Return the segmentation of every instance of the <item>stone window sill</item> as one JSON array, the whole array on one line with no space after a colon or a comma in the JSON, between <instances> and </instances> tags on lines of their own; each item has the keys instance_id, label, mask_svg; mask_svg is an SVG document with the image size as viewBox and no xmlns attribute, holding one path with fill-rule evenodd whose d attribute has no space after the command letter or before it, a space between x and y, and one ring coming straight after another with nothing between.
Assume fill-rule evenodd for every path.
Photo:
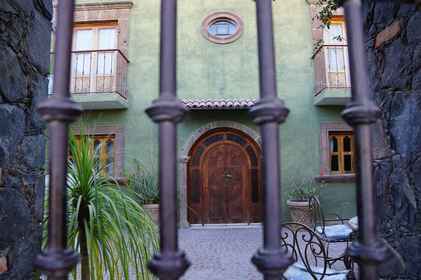
<instances>
[{"instance_id":1,"label":"stone window sill","mask_svg":"<svg viewBox=\"0 0 421 280\"><path fill-rule=\"evenodd\" d=\"M315 177L315 179L317 182L324 183L332 183L336 182L338 183L355 182L355 174L347 174L345 175L322 175Z\"/></svg>"}]
</instances>

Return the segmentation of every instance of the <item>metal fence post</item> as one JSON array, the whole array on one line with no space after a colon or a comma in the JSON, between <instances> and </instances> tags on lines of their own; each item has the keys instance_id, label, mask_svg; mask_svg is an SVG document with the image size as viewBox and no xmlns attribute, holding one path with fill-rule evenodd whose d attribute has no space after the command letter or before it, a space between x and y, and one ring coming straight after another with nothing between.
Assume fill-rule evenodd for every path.
<instances>
[{"instance_id":1,"label":"metal fence post","mask_svg":"<svg viewBox=\"0 0 421 280\"><path fill-rule=\"evenodd\" d=\"M263 165L264 196L263 201L264 208L263 223L264 227L263 248L259 249L252 259L253 263L264 276L264 280L277 280L282 279L283 273L293 261L280 246L280 232L281 214L280 201L281 197L280 160L279 155L280 151L279 140L279 124L285 121L288 115L289 111L285 106L282 100L277 97L277 86L273 30L272 7L272 0L256 0L259 59L260 95L260 99L253 108L250 109L250 113L255 123L259 125L262 137Z\"/></svg>"},{"instance_id":2,"label":"metal fence post","mask_svg":"<svg viewBox=\"0 0 421 280\"><path fill-rule=\"evenodd\" d=\"M357 207L359 226L359 241L353 243L348 250L348 254L356 260L359 264L359 269L360 279L368 279L372 280L379 279L377 273L377 265L385 259L386 255L386 248L383 243L379 238L377 232L375 189L373 183L372 166L371 125L379 118L380 112L378 108L372 100L373 97L370 89L363 27L362 5L360 0L347 0L343 4L346 19L347 33L349 45L349 50L352 91L352 99L342 114L343 118L354 127L356 138L357 164Z\"/></svg>"},{"instance_id":3,"label":"metal fence post","mask_svg":"<svg viewBox=\"0 0 421 280\"><path fill-rule=\"evenodd\" d=\"M152 273L162 280L175 280L182 276L189 267L189 262L184 253L178 249L177 219L177 142L176 123L181 120L185 112L184 104L176 98L176 46L177 42L176 38L177 12L177 0L161 0L161 24L160 47L160 95L146 111L152 120L159 124L159 177L160 199L160 254L155 255L149 266Z\"/></svg>"},{"instance_id":4,"label":"metal fence post","mask_svg":"<svg viewBox=\"0 0 421 280\"><path fill-rule=\"evenodd\" d=\"M68 0L64 1L59 1L58 6L56 48L54 74L54 92L57 94L38 105L38 110L42 116L48 123L49 137L49 167L50 180L49 187L48 241L48 246L46 250L36 257L35 266L47 274L49 279L56 280L63 279L67 279L69 271L75 266L78 261L78 254L71 250L66 250L66 237L67 233L66 222L66 189L68 145L68 127L69 123L77 119L81 112L80 105L74 102L70 99L69 85L70 78L71 56L74 4L74 0Z\"/></svg>"}]
</instances>

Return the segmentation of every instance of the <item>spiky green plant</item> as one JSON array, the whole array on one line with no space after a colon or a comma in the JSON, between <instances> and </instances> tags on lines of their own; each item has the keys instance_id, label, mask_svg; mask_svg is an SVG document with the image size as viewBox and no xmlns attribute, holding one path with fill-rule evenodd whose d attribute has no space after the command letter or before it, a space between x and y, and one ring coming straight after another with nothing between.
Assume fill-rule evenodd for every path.
<instances>
[{"instance_id":1,"label":"spiky green plant","mask_svg":"<svg viewBox=\"0 0 421 280\"><path fill-rule=\"evenodd\" d=\"M80 276L82 280L97 279L104 279L107 274L109 279L129 279L129 275L136 275L136 279L153 279L146 268L146 264L158 247L155 226L136 199L134 193L110 181L98 168L98 158L95 154L91 137L83 136L77 139L71 137L69 142L71 157L68 166L68 244L81 254Z\"/></svg>"},{"instance_id":2,"label":"spiky green plant","mask_svg":"<svg viewBox=\"0 0 421 280\"><path fill-rule=\"evenodd\" d=\"M155 204L159 203L159 191L158 182L157 178L146 164L141 164L139 161L135 160L133 165L132 170L128 176L128 184L129 188L133 190L137 195L140 204Z\"/></svg>"},{"instance_id":3,"label":"spiky green plant","mask_svg":"<svg viewBox=\"0 0 421 280\"><path fill-rule=\"evenodd\" d=\"M307 201L313 196L318 196L320 193L320 191L323 186L323 184L316 183L313 179L309 178L305 178L301 180L293 179L289 180L288 185L290 186L291 190L288 194L288 199L295 201Z\"/></svg>"}]
</instances>

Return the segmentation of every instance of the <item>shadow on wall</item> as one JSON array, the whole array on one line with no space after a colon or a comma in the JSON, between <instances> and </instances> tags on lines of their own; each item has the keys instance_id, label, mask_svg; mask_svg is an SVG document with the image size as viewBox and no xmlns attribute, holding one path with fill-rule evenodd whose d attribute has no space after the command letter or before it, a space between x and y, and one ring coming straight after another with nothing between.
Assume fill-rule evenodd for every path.
<instances>
[{"instance_id":1,"label":"shadow on wall","mask_svg":"<svg viewBox=\"0 0 421 280\"><path fill-rule=\"evenodd\" d=\"M355 185L350 183L341 183L343 184L326 185L321 191L320 196L321 204L323 208L326 213L336 213L343 218L350 218L357 215L356 208L356 200Z\"/></svg>"}]
</instances>

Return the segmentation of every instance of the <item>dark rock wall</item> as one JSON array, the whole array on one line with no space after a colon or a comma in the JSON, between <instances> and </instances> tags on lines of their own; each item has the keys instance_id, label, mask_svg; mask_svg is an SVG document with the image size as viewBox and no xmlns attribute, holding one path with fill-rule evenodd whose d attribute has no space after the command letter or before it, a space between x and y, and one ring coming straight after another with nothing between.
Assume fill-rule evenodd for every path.
<instances>
[{"instance_id":1,"label":"dark rock wall","mask_svg":"<svg viewBox=\"0 0 421 280\"><path fill-rule=\"evenodd\" d=\"M0 0L0 178L0 279L32 279L33 268L32 262L40 247L44 172L45 148L44 124L35 110L36 104L47 96L47 74L49 70L49 58L52 5L50 0Z\"/></svg>"},{"instance_id":2,"label":"dark rock wall","mask_svg":"<svg viewBox=\"0 0 421 280\"><path fill-rule=\"evenodd\" d=\"M421 10L417 11L414 4L403 4L395 0L367 0L365 4L366 21L365 23L369 36L367 41L369 62L369 70L376 101L382 111L382 119L377 125L374 140L375 148L375 179L378 195L380 226L382 233L392 246L397 249L403 257L407 267L406 272L393 279L421 279L421 157Z\"/></svg>"}]
</instances>

